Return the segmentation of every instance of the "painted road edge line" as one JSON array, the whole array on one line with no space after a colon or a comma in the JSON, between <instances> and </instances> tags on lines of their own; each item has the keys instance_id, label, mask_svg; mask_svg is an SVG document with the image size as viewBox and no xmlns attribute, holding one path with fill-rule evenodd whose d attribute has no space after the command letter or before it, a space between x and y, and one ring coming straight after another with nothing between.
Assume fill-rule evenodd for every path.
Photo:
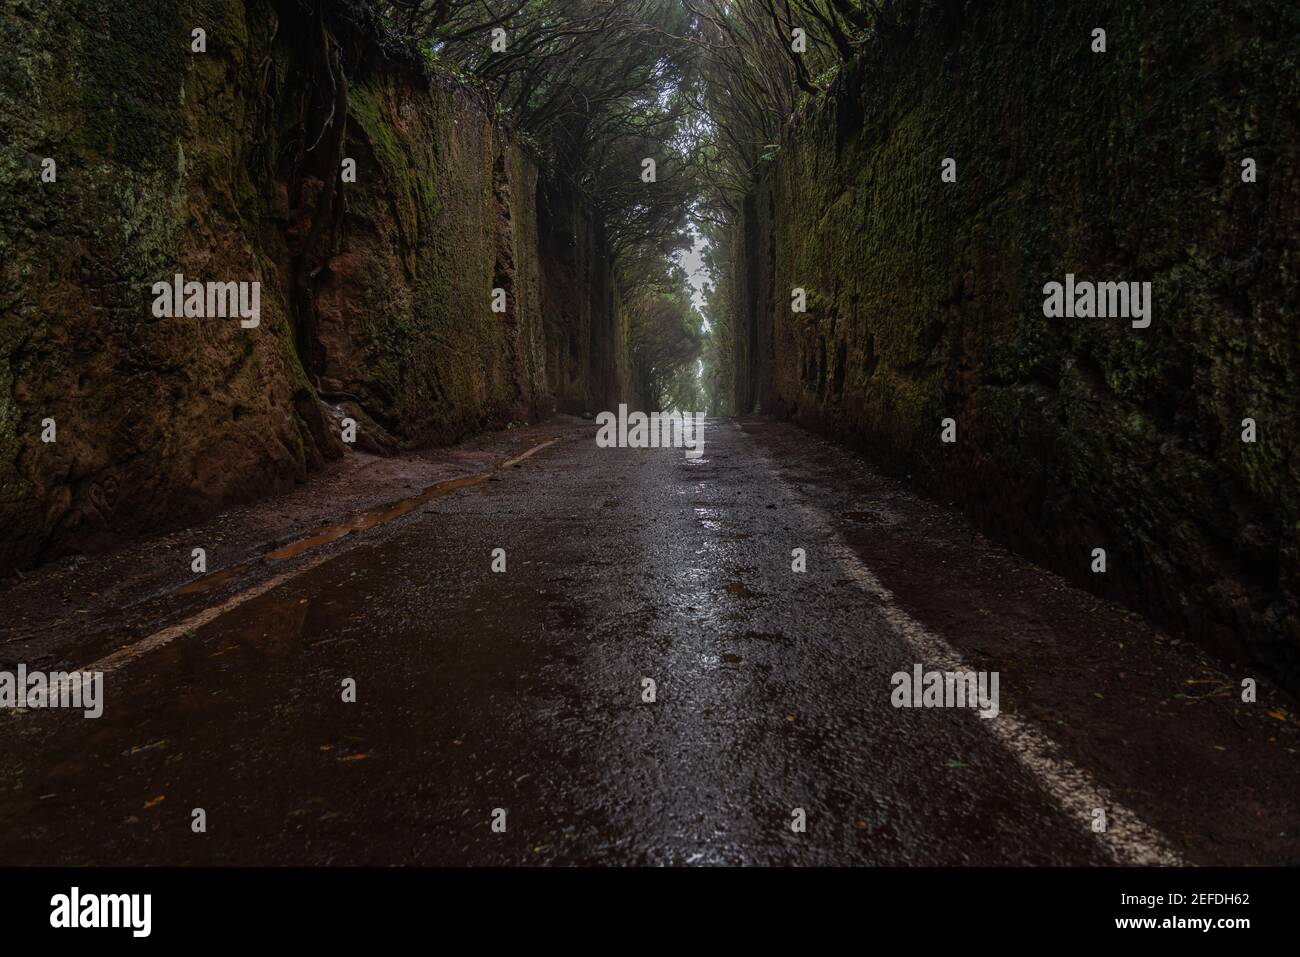
<instances>
[{"instance_id":1,"label":"painted road edge line","mask_svg":"<svg viewBox=\"0 0 1300 957\"><path fill-rule=\"evenodd\" d=\"M317 556L296 567L238 593L220 604L208 607L185 619L120 648L106 656L78 670L73 680L80 680L80 674L99 672L106 674L118 670L130 662L212 622L238 607L339 556L350 549L345 548ZM558 436L531 448L521 455L502 464L503 468L518 463L560 441Z\"/></svg>"},{"instance_id":2,"label":"painted road edge line","mask_svg":"<svg viewBox=\"0 0 1300 957\"><path fill-rule=\"evenodd\" d=\"M1036 778L1067 815L1079 821L1082 828L1101 843L1119 865L1188 866L1168 839L1120 802L1088 772L1061 754L1059 746L1018 716L1002 712L995 718L979 721L979 726L988 729L1005 749ZM892 629L924 659L947 671L972 671L962 663L960 654L947 641L925 627L897 604L892 592L880 581L857 552L841 539L826 515L819 509L801 500L799 492L782 478L773 460L755 443L749 443L774 478L774 484L782 489L810 525L830 542L830 550L837 563L857 585L880 604L878 609ZM1109 825L1104 832L1091 831L1092 810L1100 807L1106 810ZM733 419L731 425L748 438L743 428Z\"/></svg>"}]
</instances>

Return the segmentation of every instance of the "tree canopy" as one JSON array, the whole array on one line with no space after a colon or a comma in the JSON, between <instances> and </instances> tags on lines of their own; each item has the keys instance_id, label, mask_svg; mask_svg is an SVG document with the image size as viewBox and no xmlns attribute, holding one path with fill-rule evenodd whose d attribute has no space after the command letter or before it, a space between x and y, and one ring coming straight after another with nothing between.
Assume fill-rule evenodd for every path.
<instances>
[{"instance_id":1,"label":"tree canopy","mask_svg":"<svg viewBox=\"0 0 1300 957\"><path fill-rule=\"evenodd\" d=\"M536 145L546 166L578 188L602 216L634 320L634 338L659 402L707 401L703 391L687 397L685 382L699 382L698 368L707 351L708 326L725 322L720 312L705 321L692 304L686 276L673 257L689 246L692 226L712 244L725 244L740 201L778 149L781 131L802 102L827 90L840 66L889 21L888 0L380 0L388 25L436 60L482 86L503 118ZM726 250L714 250L705 262L725 261ZM644 175L646 159L655 161L653 178Z\"/></svg>"}]
</instances>

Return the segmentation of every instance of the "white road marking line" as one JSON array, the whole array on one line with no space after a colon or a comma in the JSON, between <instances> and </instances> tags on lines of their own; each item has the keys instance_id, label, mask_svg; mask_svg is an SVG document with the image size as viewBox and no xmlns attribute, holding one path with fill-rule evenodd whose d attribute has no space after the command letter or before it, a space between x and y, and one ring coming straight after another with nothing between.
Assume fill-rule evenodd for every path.
<instances>
[{"instance_id":1,"label":"white road marking line","mask_svg":"<svg viewBox=\"0 0 1300 957\"><path fill-rule=\"evenodd\" d=\"M341 552L318 555L318 556L293 569L273 577L231 597L221 604L209 607L178 623L167 627L133 643L124 646L78 671L87 673L102 672L106 674L118 670L131 661L164 646L177 638L201 628L243 604L268 592L290 580L338 556Z\"/></svg>"},{"instance_id":2,"label":"white road marking line","mask_svg":"<svg viewBox=\"0 0 1300 957\"><path fill-rule=\"evenodd\" d=\"M1001 712L997 717L978 721L1040 781L1068 815L1078 820L1081 826L1106 846L1118 863L1126 865L1157 865L1178 866L1186 864L1163 836L1118 801L1086 771L1059 754L1059 748L1035 728L1012 713ZM893 596L850 547L839 542L830 548L839 565L862 589L882 603L881 611L892 628L916 651L919 660L945 671L973 671L947 641L927 629L894 603ZM1105 809L1108 829L1099 833L1091 831L1093 809ZM804 505L799 506L806 513L816 511Z\"/></svg>"},{"instance_id":3,"label":"white road marking line","mask_svg":"<svg viewBox=\"0 0 1300 957\"><path fill-rule=\"evenodd\" d=\"M1163 835L1147 824L1112 795L1084 769L1067 760L1056 744L1018 716L1003 712L993 719L977 719L1042 785L1067 815L1078 820L1082 829L1099 841L1120 865L1187 866L1186 862ZM779 476L774 463L756 444L752 444L755 454L765 463L775 480L814 529L832 542L830 550L837 563L856 584L880 603L880 611L896 633L910 645L920 660L946 671L974 671L962 663L959 653L945 640L929 630L897 605L892 594L851 547L844 543L822 510L801 501L799 493ZM1091 830L1092 813L1097 807L1105 810L1108 829L1099 833ZM732 424L744 435L744 430L733 420Z\"/></svg>"},{"instance_id":4,"label":"white road marking line","mask_svg":"<svg viewBox=\"0 0 1300 957\"><path fill-rule=\"evenodd\" d=\"M97 661L77 670L74 681L80 681L79 674L99 672L107 674L120 669L130 662L208 624L245 603L266 593L296 577L337 557L350 549L344 548L314 558L293 569L259 583L217 605L209 607L178 623L160 630L140 640L124 646ZM500 468L508 467L523 461L561 440L556 437L535 446L518 456L502 463Z\"/></svg>"}]
</instances>

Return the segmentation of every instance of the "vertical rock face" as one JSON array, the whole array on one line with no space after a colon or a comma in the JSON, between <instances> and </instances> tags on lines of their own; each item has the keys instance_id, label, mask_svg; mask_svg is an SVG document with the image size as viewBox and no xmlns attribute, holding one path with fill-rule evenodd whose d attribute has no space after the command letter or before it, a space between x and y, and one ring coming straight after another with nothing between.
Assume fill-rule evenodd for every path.
<instances>
[{"instance_id":1,"label":"vertical rock face","mask_svg":"<svg viewBox=\"0 0 1300 957\"><path fill-rule=\"evenodd\" d=\"M357 161L357 185L342 187L345 205L334 250L312 281L308 309L316 348L308 369L323 396L359 408L397 444L452 440L490 425L536 418L545 404L536 220L537 171L521 150L493 127L477 101L459 88L433 89L405 78L377 72L357 79L349 91L349 122L344 153ZM493 309L494 290L502 290L500 313Z\"/></svg>"},{"instance_id":2,"label":"vertical rock face","mask_svg":"<svg viewBox=\"0 0 1300 957\"><path fill-rule=\"evenodd\" d=\"M1300 296L1300 75L1294 58L1300 8L1284 0L1077 3L1007 0L988 4L899 2L909 26L886 32L813 115L804 116L749 202L732 243L744 264L735 274L735 405L783 414L865 448L869 456L964 504L988 529L1090 588L1118 597L1227 654L1246 654L1294 689L1300 686L1300 597L1297 593L1297 524L1300 520L1300 363L1296 309ZM1155 301L1150 328L1133 328L1126 319L1046 318L1043 286L1069 274L1082 281L1151 282ZM1092 549L1107 551L1107 573L1091 573ZM794 287L807 289L807 313L790 309ZM956 420L957 442L939 441L944 418ZM1093 29L1107 31L1107 53L1092 52ZM941 181L941 163L956 159L957 182ZM1257 422L1258 442L1241 441L1246 417ZM1245 158L1257 163L1257 182L1242 182Z\"/></svg>"},{"instance_id":3,"label":"vertical rock face","mask_svg":"<svg viewBox=\"0 0 1300 957\"><path fill-rule=\"evenodd\" d=\"M211 504L289 487L323 451L312 437L323 425L315 405L299 401L307 389L285 320L289 293L276 261L283 258L270 206L252 181L257 78L268 44L250 39L243 4L40 2L5 0L0 21L5 51L0 82L0 534L0 565L29 561L57 543L94 541L115 528L140 530ZM160 319L153 317L151 285L180 271L189 279L261 281L261 327L250 331L229 320ZM191 22L207 29L208 54L190 54ZM56 182L41 182L43 157L56 160ZM41 422L48 418L56 423L56 442L41 442Z\"/></svg>"},{"instance_id":4,"label":"vertical rock face","mask_svg":"<svg viewBox=\"0 0 1300 957\"><path fill-rule=\"evenodd\" d=\"M608 252L577 198L565 222L548 221L545 241L571 247L566 256L541 255L537 197L548 190L533 163L464 87L431 74L407 53L383 49L371 24L343 3L326 21L306 16L298 3L263 0L126 0L121 2L0 0L0 274L0 571L192 518L231 502L283 491L341 449L337 419L347 413L360 422L358 444L380 450L454 440L480 429L548 414L557 403L610 405L631 388ZM260 324L247 330L236 319L155 317L152 286L179 273L189 281L260 282ZM562 370L548 367L548 350L570 332L549 328L573 307L556 290L583 302L577 350ZM56 160L56 181L41 182L45 157ZM205 30L206 52L192 52L194 29ZM355 160L355 184L341 176L342 159ZM491 310L496 288L506 290L504 312ZM41 441L46 419L54 419L56 442Z\"/></svg>"}]
</instances>

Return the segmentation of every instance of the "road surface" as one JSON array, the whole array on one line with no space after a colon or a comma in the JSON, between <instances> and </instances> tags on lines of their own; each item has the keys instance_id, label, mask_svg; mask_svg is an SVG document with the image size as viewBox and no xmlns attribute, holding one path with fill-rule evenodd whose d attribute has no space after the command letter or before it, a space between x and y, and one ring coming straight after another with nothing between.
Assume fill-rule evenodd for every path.
<instances>
[{"instance_id":1,"label":"road surface","mask_svg":"<svg viewBox=\"0 0 1300 957\"><path fill-rule=\"evenodd\" d=\"M1300 738L1290 702L1261 682L1258 702L1240 701L1242 670L1222 667L1136 618L987 542L952 509L914 496L849 453L791 426L760 418L708 420L704 457L691 461L679 449L597 449L594 423L564 417L511 436L510 454L444 458L430 492L364 502L368 479L397 467L376 459L337 501L326 485L298 497L335 521L284 531L300 515L273 501L229 515L206 577L189 572L190 550L211 528L53 567L8 587L11 621L0 641L0 667L105 669L103 717L50 709L0 712L0 864L913 864L1300 863ZM915 668L999 673L999 715L986 719L970 708L894 708L892 675ZM273 540L259 540L260 522L281 524ZM793 549L804 549L807 571L793 571ZM493 571L493 549L505 549L505 572Z\"/></svg>"}]
</instances>

